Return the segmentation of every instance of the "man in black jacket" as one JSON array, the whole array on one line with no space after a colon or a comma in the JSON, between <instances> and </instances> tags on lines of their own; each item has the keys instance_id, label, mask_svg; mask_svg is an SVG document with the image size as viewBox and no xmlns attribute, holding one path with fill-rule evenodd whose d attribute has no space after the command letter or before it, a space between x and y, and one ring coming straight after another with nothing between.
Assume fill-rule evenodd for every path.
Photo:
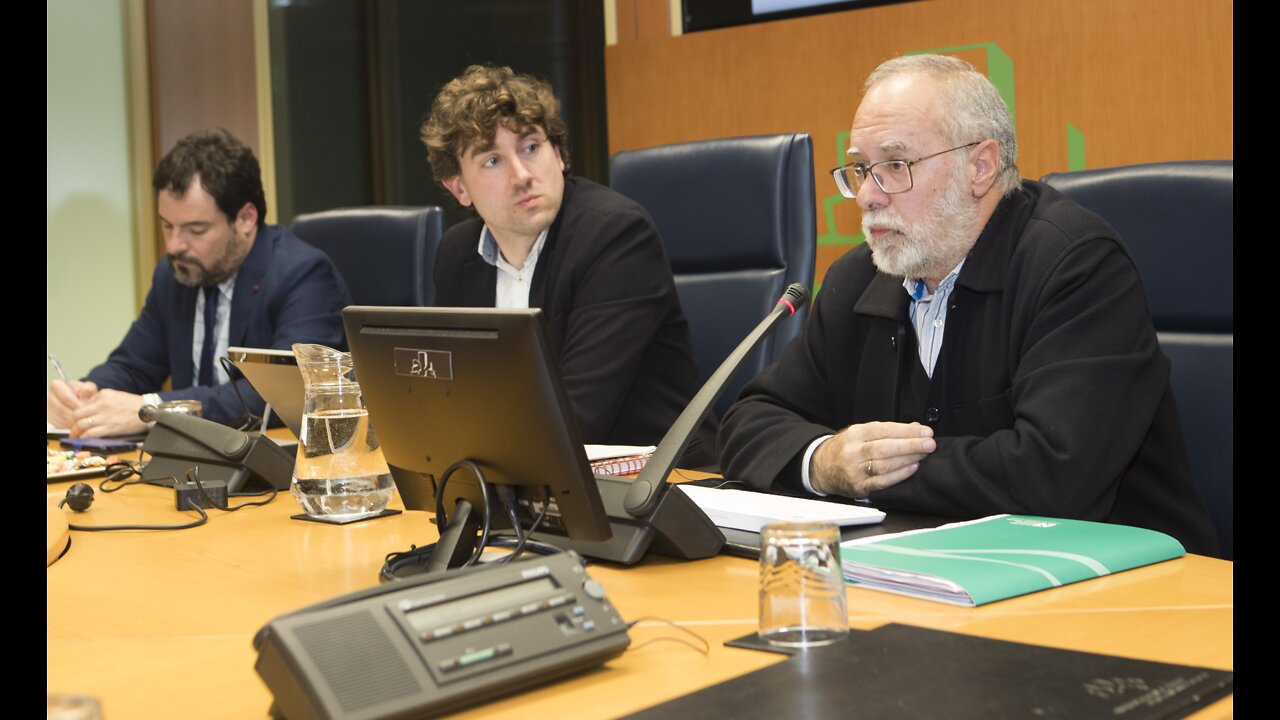
<instances>
[{"instance_id":1,"label":"man in black jacket","mask_svg":"<svg viewBox=\"0 0 1280 720\"><path fill-rule=\"evenodd\" d=\"M668 260L652 218L637 203L588 180L568 176L567 131L549 84L504 68L473 66L442 88L421 131L434 176L462 206L474 208L478 217L453 226L440 243L435 270L435 297L437 306L542 308L548 325L548 335L584 441L591 443L656 444L699 387L688 327L680 307ZM707 464L715 459L711 442L695 441L685 456L686 464Z\"/></svg>"},{"instance_id":2,"label":"man in black jacket","mask_svg":"<svg viewBox=\"0 0 1280 720\"><path fill-rule=\"evenodd\" d=\"M1042 184L1019 180L1012 117L995 87L969 64L946 56L911 56L887 61L870 76L850 134L849 164L832 171L838 187L862 207L865 242L832 265L805 330L778 362L752 381L726 416L721 438L721 463L727 475L763 489L777 487L869 499L879 506L961 517L1014 512L1132 524L1168 532L1194 552L1214 552L1216 537L1192 483L1169 381L1169 362L1160 351L1134 264L1113 229L1100 219Z\"/></svg>"}]
</instances>

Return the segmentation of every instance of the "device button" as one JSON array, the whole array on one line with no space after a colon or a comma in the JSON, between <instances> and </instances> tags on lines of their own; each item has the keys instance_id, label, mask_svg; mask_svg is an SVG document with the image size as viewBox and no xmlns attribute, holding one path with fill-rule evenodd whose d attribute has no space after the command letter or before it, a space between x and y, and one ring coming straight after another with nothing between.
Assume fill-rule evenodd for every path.
<instances>
[{"instance_id":1,"label":"device button","mask_svg":"<svg viewBox=\"0 0 1280 720\"><path fill-rule=\"evenodd\" d=\"M583 584L583 590L588 596L595 600L603 600L605 596L605 591L604 587L600 582L593 579L586 579Z\"/></svg>"},{"instance_id":2,"label":"device button","mask_svg":"<svg viewBox=\"0 0 1280 720\"><path fill-rule=\"evenodd\" d=\"M557 607L566 604L570 598L567 596L556 596L558 597L549 598L546 602L548 607Z\"/></svg>"},{"instance_id":3,"label":"device button","mask_svg":"<svg viewBox=\"0 0 1280 720\"><path fill-rule=\"evenodd\" d=\"M492 659L496 654L496 649L492 647L477 651L460 656L457 660L458 664L464 667L472 665Z\"/></svg>"},{"instance_id":4,"label":"device button","mask_svg":"<svg viewBox=\"0 0 1280 720\"><path fill-rule=\"evenodd\" d=\"M522 605L519 612L523 615L528 615L536 612L542 608L541 604L536 602Z\"/></svg>"},{"instance_id":5,"label":"device button","mask_svg":"<svg viewBox=\"0 0 1280 720\"><path fill-rule=\"evenodd\" d=\"M496 623L505 622L513 617L513 611L509 610L505 610L503 611L495 612L491 617L492 622Z\"/></svg>"},{"instance_id":6,"label":"device button","mask_svg":"<svg viewBox=\"0 0 1280 720\"><path fill-rule=\"evenodd\" d=\"M582 623L582 630L587 631L591 631L595 629L596 625L593 620L587 620Z\"/></svg>"},{"instance_id":7,"label":"device button","mask_svg":"<svg viewBox=\"0 0 1280 720\"><path fill-rule=\"evenodd\" d=\"M431 639L442 639L455 633L455 626L446 626L438 628L431 633Z\"/></svg>"},{"instance_id":8,"label":"device button","mask_svg":"<svg viewBox=\"0 0 1280 720\"><path fill-rule=\"evenodd\" d=\"M449 672L455 670L459 667L459 662L457 658L452 658L439 662L437 666L440 671L445 672Z\"/></svg>"},{"instance_id":9,"label":"device button","mask_svg":"<svg viewBox=\"0 0 1280 720\"><path fill-rule=\"evenodd\" d=\"M483 625L483 618L472 618L463 622L462 626L463 630L468 630L466 631L477 629Z\"/></svg>"},{"instance_id":10,"label":"device button","mask_svg":"<svg viewBox=\"0 0 1280 720\"><path fill-rule=\"evenodd\" d=\"M575 605L570 611L572 615L576 617L582 617L585 613L585 608L581 605Z\"/></svg>"},{"instance_id":11,"label":"device button","mask_svg":"<svg viewBox=\"0 0 1280 720\"><path fill-rule=\"evenodd\" d=\"M512 646L508 643L503 643L496 646L495 650L496 656L504 656L511 655L513 651Z\"/></svg>"}]
</instances>

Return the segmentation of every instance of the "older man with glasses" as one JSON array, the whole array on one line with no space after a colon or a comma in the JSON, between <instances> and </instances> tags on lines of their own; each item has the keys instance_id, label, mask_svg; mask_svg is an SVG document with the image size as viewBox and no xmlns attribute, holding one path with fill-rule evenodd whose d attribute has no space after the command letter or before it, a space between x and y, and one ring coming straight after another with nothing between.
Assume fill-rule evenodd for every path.
<instances>
[{"instance_id":1,"label":"older man with glasses","mask_svg":"<svg viewBox=\"0 0 1280 720\"><path fill-rule=\"evenodd\" d=\"M995 87L970 65L952 57L923 55L890 59L869 76L852 126L847 164L831 171L838 189L861 206L865 242L832 265L805 329L777 363L752 381L726 416L719 442L724 473L757 487L866 499L879 506L963 518L1010 512L1114 522L1153 528L1175 536L1192 552L1212 553L1217 539L1192 482L1169 380L1170 364L1159 348L1136 269L1118 235L1104 221L1042 184L1021 180L1016 167L1016 142L1011 114Z\"/></svg>"}]
</instances>

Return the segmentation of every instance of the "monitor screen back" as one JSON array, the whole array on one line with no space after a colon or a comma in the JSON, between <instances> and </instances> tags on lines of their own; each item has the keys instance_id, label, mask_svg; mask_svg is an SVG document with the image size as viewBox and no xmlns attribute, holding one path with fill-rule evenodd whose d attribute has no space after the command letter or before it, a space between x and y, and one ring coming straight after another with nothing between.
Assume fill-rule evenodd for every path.
<instances>
[{"instance_id":1,"label":"monitor screen back","mask_svg":"<svg viewBox=\"0 0 1280 720\"><path fill-rule=\"evenodd\" d=\"M546 345L541 310L364 307L354 306L343 310L346 332L370 420L407 508L434 510L437 483L450 464L467 459L477 462L490 483L524 488L523 498L542 498L542 487L549 487L555 500L555 518L574 539L605 540L612 534L555 362ZM479 488L470 472L464 469L450 477L444 498L447 509L456 497L478 498Z\"/></svg>"},{"instance_id":2,"label":"monitor screen back","mask_svg":"<svg viewBox=\"0 0 1280 720\"><path fill-rule=\"evenodd\" d=\"M230 347L227 353L233 363L244 375L254 389L271 407L295 436L300 438L305 392L304 383L294 355L291 351L273 349Z\"/></svg>"}]
</instances>

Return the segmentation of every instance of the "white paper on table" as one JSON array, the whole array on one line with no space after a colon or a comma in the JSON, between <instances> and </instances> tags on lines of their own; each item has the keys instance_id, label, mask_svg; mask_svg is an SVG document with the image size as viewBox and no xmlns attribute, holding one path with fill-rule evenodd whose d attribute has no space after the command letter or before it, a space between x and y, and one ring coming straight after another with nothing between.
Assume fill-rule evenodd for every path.
<instances>
[{"instance_id":1,"label":"white paper on table","mask_svg":"<svg viewBox=\"0 0 1280 720\"><path fill-rule=\"evenodd\" d=\"M873 508L826 501L730 489L720 489L681 483L680 488L702 509L717 526L758 533L765 524L778 521L826 521L842 526L880 523L886 517L884 512Z\"/></svg>"}]
</instances>

